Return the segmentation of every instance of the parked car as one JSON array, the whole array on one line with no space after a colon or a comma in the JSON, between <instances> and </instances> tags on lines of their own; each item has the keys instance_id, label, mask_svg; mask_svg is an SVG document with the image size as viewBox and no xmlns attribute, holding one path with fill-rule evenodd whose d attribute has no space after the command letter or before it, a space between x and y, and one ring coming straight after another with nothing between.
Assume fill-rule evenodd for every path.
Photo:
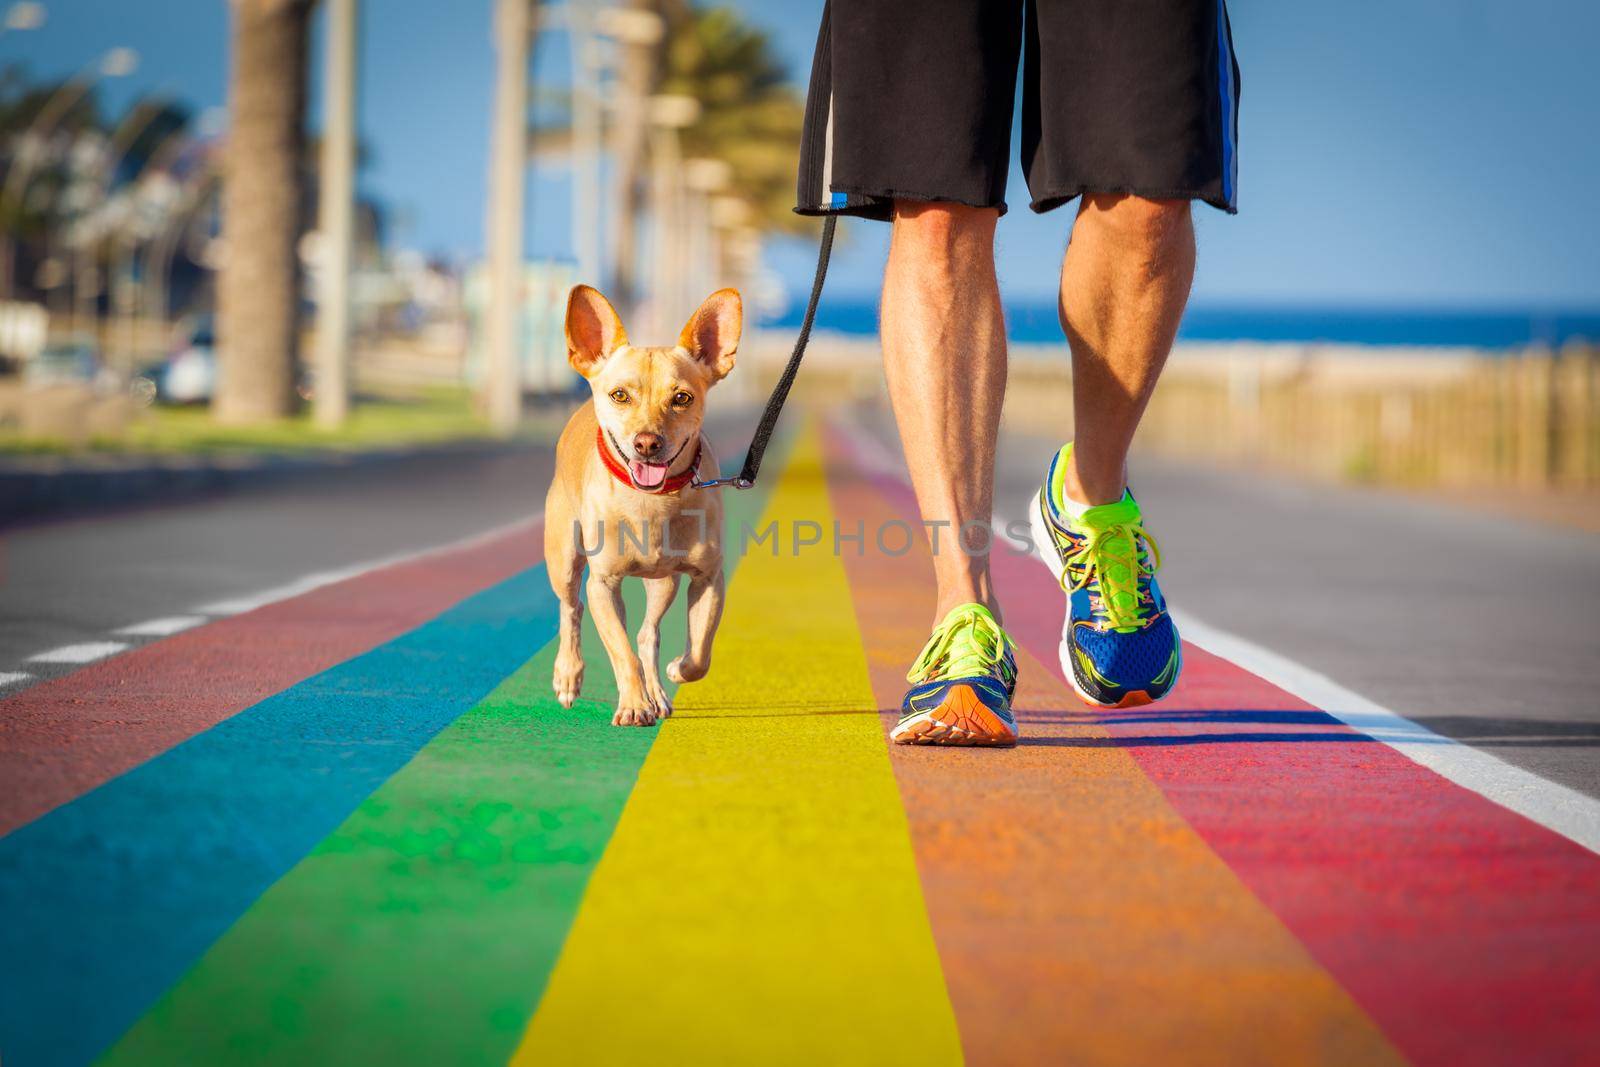
<instances>
[{"instance_id":1,"label":"parked car","mask_svg":"<svg viewBox=\"0 0 1600 1067\"><path fill-rule=\"evenodd\" d=\"M47 344L24 368L23 380L25 385L32 387L73 384L95 386L100 369L97 351L93 342L86 338L77 337Z\"/></svg>"},{"instance_id":2,"label":"parked car","mask_svg":"<svg viewBox=\"0 0 1600 1067\"><path fill-rule=\"evenodd\" d=\"M215 390L216 372L215 339L212 315L202 315L186 322L178 335L178 342L166 359L143 371L136 386L164 404L208 404Z\"/></svg>"},{"instance_id":3,"label":"parked car","mask_svg":"<svg viewBox=\"0 0 1600 1067\"><path fill-rule=\"evenodd\" d=\"M170 405L209 404L214 397L218 373L213 315L205 314L186 321L177 335L179 340L167 358L147 368L134 381L135 396L151 396L157 402ZM296 378L296 392L302 400L309 401L313 396L314 378L309 367L301 369Z\"/></svg>"}]
</instances>

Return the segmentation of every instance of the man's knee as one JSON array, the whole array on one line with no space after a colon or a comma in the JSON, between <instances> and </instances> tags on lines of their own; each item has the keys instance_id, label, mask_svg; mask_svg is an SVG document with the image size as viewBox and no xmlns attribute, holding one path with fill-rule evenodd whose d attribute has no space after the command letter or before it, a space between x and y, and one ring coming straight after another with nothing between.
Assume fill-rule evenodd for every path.
<instances>
[{"instance_id":1,"label":"man's knee","mask_svg":"<svg viewBox=\"0 0 1600 1067\"><path fill-rule=\"evenodd\" d=\"M896 200L894 214L895 242L912 242L928 254L936 256L975 246L991 247L999 211L993 208L979 208L955 203Z\"/></svg>"},{"instance_id":2,"label":"man's knee","mask_svg":"<svg viewBox=\"0 0 1600 1067\"><path fill-rule=\"evenodd\" d=\"M1153 199L1123 194L1085 194L1078 225L1087 220L1121 243L1134 246L1161 248L1192 233L1190 201L1183 199Z\"/></svg>"}]
</instances>

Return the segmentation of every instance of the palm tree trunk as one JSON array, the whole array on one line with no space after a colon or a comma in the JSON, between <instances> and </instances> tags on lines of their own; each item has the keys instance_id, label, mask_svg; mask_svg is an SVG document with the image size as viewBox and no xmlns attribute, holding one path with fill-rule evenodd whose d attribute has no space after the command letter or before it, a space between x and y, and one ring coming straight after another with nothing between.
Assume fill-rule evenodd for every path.
<instances>
[{"instance_id":1,"label":"palm tree trunk","mask_svg":"<svg viewBox=\"0 0 1600 1067\"><path fill-rule=\"evenodd\" d=\"M218 282L219 376L213 411L219 421L234 423L271 420L292 412L299 329L299 271L296 251L301 229L301 182L304 152L302 121L304 109L310 0L232 0L233 52L230 90L230 128L225 157L223 204L224 255Z\"/></svg>"}]
</instances>

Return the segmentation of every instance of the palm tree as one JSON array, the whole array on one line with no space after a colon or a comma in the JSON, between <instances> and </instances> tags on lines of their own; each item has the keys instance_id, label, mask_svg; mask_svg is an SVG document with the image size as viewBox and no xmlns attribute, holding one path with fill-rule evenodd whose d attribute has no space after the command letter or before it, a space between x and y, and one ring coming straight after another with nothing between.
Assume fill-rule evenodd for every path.
<instances>
[{"instance_id":1,"label":"palm tree","mask_svg":"<svg viewBox=\"0 0 1600 1067\"><path fill-rule=\"evenodd\" d=\"M220 421L234 423L276 419L292 413L299 328L299 274L296 251L301 227L301 180L305 153L302 123L304 111L310 0L231 0L233 54L230 87L230 128L224 163L223 216L224 256L218 280L219 375L213 414Z\"/></svg>"},{"instance_id":2,"label":"palm tree","mask_svg":"<svg viewBox=\"0 0 1600 1067\"><path fill-rule=\"evenodd\" d=\"M74 95L66 81L35 86L20 67L9 65L0 74L0 138L5 145L4 191L0 191L0 300L33 293L37 266L45 260L51 232L63 224L59 213L63 193L72 180L72 147L85 133L104 130L97 93L92 88ZM45 120L40 131L41 115L65 96L71 100L53 121ZM24 146L29 134L42 131L45 144ZM35 154L25 161L20 153L31 147ZM21 166L20 182L12 173Z\"/></svg>"},{"instance_id":3,"label":"palm tree","mask_svg":"<svg viewBox=\"0 0 1600 1067\"><path fill-rule=\"evenodd\" d=\"M694 10L690 18L671 21L662 92L695 97L701 104L699 119L682 133L684 155L720 159L729 164L737 178L727 194L743 200L750 209L751 223L757 230L807 232L815 227L793 213L796 166L804 112L802 100L788 83L788 75L767 34L748 25L734 9L721 7Z\"/></svg>"}]
</instances>

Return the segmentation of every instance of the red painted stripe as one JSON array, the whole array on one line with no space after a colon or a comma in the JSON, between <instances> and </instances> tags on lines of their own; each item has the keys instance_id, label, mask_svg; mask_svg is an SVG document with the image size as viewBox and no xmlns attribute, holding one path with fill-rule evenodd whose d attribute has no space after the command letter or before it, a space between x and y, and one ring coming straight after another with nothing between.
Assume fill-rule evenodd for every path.
<instances>
[{"instance_id":1,"label":"red painted stripe","mask_svg":"<svg viewBox=\"0 0 1600 1067\"><path fill-rule=\"evenodd\" d=\"M392 565L152 643L24 691L0 703L0 834L5 834L280 691L411 630L461 600L543 561L542 527L534 523L494 538Z\"/></svg>"},{"instance_id":2,"label":"red painted stripe","mask_svg":"<svg viewBox=\"0 0 1600 1067\"><path fill-rule=\"evenodd\" d=\"M1231 663L1186 644L1184 676L1172 696L1158 705L1124 712L1076 711L1056 716L1060 721L1097 724L1132 755L1182 815L1345 988L1408 1058L1421 1064L1600 1063L1600 856L1427 770ZM1009 632L1061 677L1056 657L1063 603L1039 562L1000 548L992 560ZM878 487L908 519L918 513L905 483L879 478Z\"/></svg>"}]
</instances>

